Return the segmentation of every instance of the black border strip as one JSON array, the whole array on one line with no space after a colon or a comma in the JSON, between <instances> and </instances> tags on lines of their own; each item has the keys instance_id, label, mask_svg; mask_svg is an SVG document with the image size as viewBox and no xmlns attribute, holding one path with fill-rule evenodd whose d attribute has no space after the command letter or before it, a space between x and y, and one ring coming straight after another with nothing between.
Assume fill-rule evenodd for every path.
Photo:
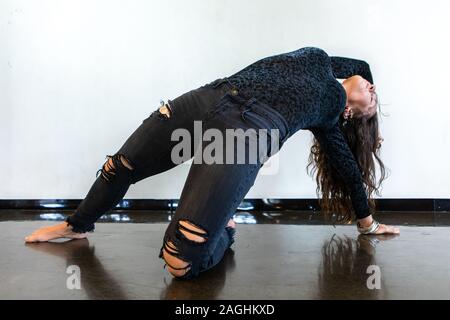
<instances>
[{"instance_id":1,"label":"black border strip","mask_svg":"<svg viewBox=\"0 0 450 320\"><path fill-rule=\"evenodd\" d=\"M375 199L377 211L421 211L444 212L450 211L450 199ZM267 198L259 199L244 199L239 206L238 210L262 210L281 211L290 210L313 211L320 211L317 199L281 199ZM76 199L4 199L0 201L0 209L59 209L63 210L70 209L76 209L82 200ZM122 199L116 207L116 209L139 210L171 210L176 209L179 199Z\"/></svg>"}]
</instances>

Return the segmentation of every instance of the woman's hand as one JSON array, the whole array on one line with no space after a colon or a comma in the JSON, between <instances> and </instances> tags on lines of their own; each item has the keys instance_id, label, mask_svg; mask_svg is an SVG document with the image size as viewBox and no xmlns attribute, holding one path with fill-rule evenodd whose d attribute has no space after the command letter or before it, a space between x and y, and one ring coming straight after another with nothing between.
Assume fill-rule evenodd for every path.
<instances>
[{"instance_id":1,"label":"woman's hand","mask_svg":"<svg viewBox=\"0 0 450 320\"><path fill-rule=\"evenodd\" d=\"M400 232L399 228L392 226L383 224L379 224L378 228L374 231L367 234L399 234ZM374 222L374 221L371 215L367 217L362 219L358 219L358 224L359 228L366 229L370 228Z\"/></svg>"},{"instance_id":2,"label":"woman's hand","mask_svg":"<svg viewBox=\"0 0 450 320\"><path fill-rule=\"evenodd\" d=\"M398 234L400 233L400 229L396 227L390 225L380 224L379 228L377 230L374 234Z\"/></svg>"}]
</instances>

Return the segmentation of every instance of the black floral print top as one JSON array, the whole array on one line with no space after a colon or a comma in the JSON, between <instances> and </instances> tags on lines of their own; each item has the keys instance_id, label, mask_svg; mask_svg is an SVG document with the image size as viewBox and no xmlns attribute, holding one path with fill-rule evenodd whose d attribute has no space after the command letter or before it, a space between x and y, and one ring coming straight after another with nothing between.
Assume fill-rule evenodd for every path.
<instances>
[{"instance_id":1,"label":"black floral print top","mask_svg":"<svg viewBox=\"0 0 450 320\"><path fill-rule=\"evenodd\" d=\"M290 127L290 135L302 129L311 131L327 154L332 164L342 176L351 193L352 202L356 217L360 219L370 215L366 192L362 179L359 167L339 127L339 119L345 107L347 97L343 87L336 78L344 79L354 75L360 75L373 84L372 74L368 63L361 60L335 56L330 56L322 49L315 47L304 47L297 50L264 58L255 62L227 78L233 84L245 95L254 97L272 107L284 116Z\"/></svg>"}]
</instances>

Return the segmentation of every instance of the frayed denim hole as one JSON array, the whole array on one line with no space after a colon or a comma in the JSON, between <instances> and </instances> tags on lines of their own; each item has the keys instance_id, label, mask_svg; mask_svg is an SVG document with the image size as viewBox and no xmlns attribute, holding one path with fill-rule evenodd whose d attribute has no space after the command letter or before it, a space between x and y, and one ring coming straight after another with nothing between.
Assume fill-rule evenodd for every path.
<instances>
[{"instance_id":1,"label":"frayed denim hole","mask_svg":"<svg viewBox=\"0 0 450 320\"><path fill-rule=\"evenodd\" d=\"M209 241L197 242L188 238L181 232L179 228L178 227L175 231L175 236L181 241L185 241L189 244L195 246L203 246Z\"/></svg>"},{"instance_id":2,"label":"frayed denim hole","mask_svg":"<svg viewBox=\"0 0 450 320\"><path fill-rule=\"evenodd\" d=\"M169 241L175 244L172 240L168 239L167 240L162 247L160 251L160 258L162 258L163 259L165 263L164 268L165 268L167 264L168 266L175 270L181 270L186 269L190 267L192 270L192 262L187 259L180 253L179 249L178 248L176 253L175 253L167 249L166 246L170 247L167 242L168 241ZM178 259L188 264L184 267L180 267L180 268L169 265L169 264L164 258L164 251L169 255Z\"/></svg>"},{"instance_id":3,"label":"frayed denim hole","mask_svg":"<svg viewBox=\"0 0 450 320\"><path fill-rule=\"evenodd\" d=\"M180 232L188 240L196 242L201 244L207 242L209 238L209 233L205 227L193 221L188 217L184 218L180 218L177 222L177 228ZM185 232L198 237L202 239L204 241L198 242L195 240L190 239L185 235L180 231L184 229ZM185 222L188 226L184 226L181 222ZM197 228L201 230L202 231L192 230L196 228Z\"/></svg>"}]
</instances>

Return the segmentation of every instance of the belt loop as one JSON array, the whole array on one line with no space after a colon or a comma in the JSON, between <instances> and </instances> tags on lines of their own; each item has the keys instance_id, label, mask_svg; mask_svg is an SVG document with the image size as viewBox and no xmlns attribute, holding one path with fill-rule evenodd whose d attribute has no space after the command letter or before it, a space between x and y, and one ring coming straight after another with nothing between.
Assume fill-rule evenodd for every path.
<instances>
[{"instance_id":1,"label":"belt loop","mask_svg":"<svg viewBox=\"0 0 450 320\"><path fill-rule=\"evenodd\" d=\"M228 77L224 77L223 80L227 82L232 88L237 89L238 89L229 79Z\"/></svg>"},{"instance_id":2,"label":"belt loop","mask_svg":"<svg viewBox=\"0 0 450 320\"><path fill-rule=\"evenodd\" d=\"M229 80L229 77L225 77L221 79L229 85L229 87L230 87L228 91L229 92L234 96L238 95L240 93L240 89Z\"/></svg>"},{"instance_id":3,"label":"belt loop","mask_svg":"<svg viewBox=\"0 0 450 320\"><path fill-rule=\"evenodd\" d=\"M212 83L212 87L215 88L220 87L218 86L222 86L220 85L226 81L222 78L223 79L219 79L221 78L217 79Z\"/></svg>"}]
</instances>

